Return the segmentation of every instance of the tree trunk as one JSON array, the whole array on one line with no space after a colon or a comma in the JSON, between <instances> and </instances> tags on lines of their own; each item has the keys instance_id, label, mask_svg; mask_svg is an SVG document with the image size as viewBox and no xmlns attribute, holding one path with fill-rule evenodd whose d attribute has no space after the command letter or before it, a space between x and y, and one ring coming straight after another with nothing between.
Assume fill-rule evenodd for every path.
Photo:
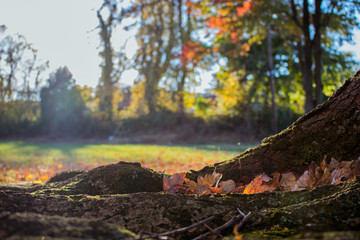
<instances>
[{"instance_id":1,"label":"tree trunk","mask_svg":"<svg viewBox=\"0 0 360 240\"><path fill-rule=\"evenodd\" d=\"M100 12L105 5L103 5L97 12L97 16L99 20L100 24L100 35L103 47L103 51L101 53L103 60L101 77L99 86L101 91L100 92L100 101L99 106L100 110L103 114L103 118L107 121L111 121L113 117L112 102L113 104L113 80L112 76L113 68L113 50L111 44L112 26L113 22L112 12L108 13L111 15L108 18L107 22L105 22Z\"/></svg>"},{"instance_id":2,"label":"tree trunk","mask_svg":"<svg viewBox=\"0 0 360 240\"><path fill-rule=\"evenodd\" d=\"M328 100L300 118L289 127L278 134L270 137L263 140L261 145L255 148L249 150L231 160L222 162L193 173L196 175L210 173L216 168L217 171L223 173L223 179L232 179L238 182L248 182L253 179L256 175L264 172L270 174L276 171L285 171L288 169L297 169L302 173L306 165L313 161L319 163L323 160L325 155L329 158L333 157L338 160L350 160L357 159L360 155L360 71L351 79L345 81L344 85L333 94Z\"/></svg>"},{"instance_id":3,"label":"tree trunk","mask_svg":"<svg viewBox=\"0 0 360 240\"><path fill-rule=\"evenodd\" d=\"M309 112L310 111L315 107L314 102L313 92L312 79L312 47L310 33L310 20L308 0L304 0L303 3L303 23L302 28L304 36L304 69L303 82L303 86L305 93L305 112Z\"/></svg>"},{"instance_id":4,"label":"tree trunk","mask_svg":"<svg viewBox=\"0 0 360 240\"><path fill-rule=\"evenodd\" d=\"M271 28L269 24L267 27L267 56L269 71L269 76L271 91L271 98L272 118L272 123L273 133L277 133L278 131L278 123L277 108L275 99L276 97L275 85L275 81L273 71L273 58L272 51Z\"/></svg>"},{"instance_id":5,"label":"tree trunk","mask_svg":"<svg viewBox=\"0 0 360 240\"><path fill-rule=\"evenodd\" d=\"M314 26L315 33L314 38L314 48L315 70L315 85L316 83L315 91L316 105L321 104L323 101L323 93L322 72L322 58L321 37L321 8L322 0L315 0L315 5Z\"/></svg>"}]
</instances>

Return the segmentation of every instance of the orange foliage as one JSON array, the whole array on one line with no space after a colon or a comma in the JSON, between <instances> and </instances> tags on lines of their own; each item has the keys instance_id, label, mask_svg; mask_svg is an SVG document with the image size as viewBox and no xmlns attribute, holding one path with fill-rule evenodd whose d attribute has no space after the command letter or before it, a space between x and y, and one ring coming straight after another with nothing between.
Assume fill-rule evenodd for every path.
<instances>
[{"instance_id":1,"label":"orange foliage","mask_svg":"<svg viewBox=\"0 0 360 240\"><path fill-rule=\"evenodd\" d=\"M189 63L191 63L195 66L201 61L202 57L202 56L206 51L206 49L198 42L196 42L188 41L187 44L182 46L182 53L180 57L182 65L185 66Z\"/></svg>"},{"instance_id":2,"label":"orange foliage","mask_svg":"<svg viewBox=\"0 0 360 240\"><path fill-rule=\"evenodd\" d=\"M244 2L242 7L236 7L237 15L240 17L242 17L245 13L251 9L252 0L251 0Z\"/></svg>"}]
</instances>

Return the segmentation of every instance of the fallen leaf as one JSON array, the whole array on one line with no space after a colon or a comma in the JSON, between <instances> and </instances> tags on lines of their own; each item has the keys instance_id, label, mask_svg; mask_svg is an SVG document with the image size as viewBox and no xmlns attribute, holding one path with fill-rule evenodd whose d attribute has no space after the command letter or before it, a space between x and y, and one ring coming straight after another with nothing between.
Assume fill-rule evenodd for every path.
<instances>
[{"instance_id":1,"label":"fallen leaf","mask_svg":"<svg viewBox=\"0 0 360 240\"><path fill-rule=\"evenodd\" d=\"M197 184L200 185L206 185L210 186L214 183L214 179L213 175L209 174L206 174L204 177L200 176L197 179Z\"/></svg>"},{"instance_id":2,"label":"fallen leaf","mask_svg":"<svg viewBox=\"0 0 360 240\"><path fill-rule=\"evenodd\" d=\"M194 193L199 194L206 194L210 193L210 185L199 185L198 183L196 190L196 192Z\"/></svg>"},{"instance_id":3,"label":"fallen leaf","mask_svg":"<svg viewBox=\"0 0 360 240\"><path fill-rule=\"evenodd\" d=\"M360 159L359 159L355 161L354 161L351 167L353 176L355 176L360 175Z\"/></svg>"},{"instance_id":4,"label":"fallen leaf","mask_svg":"<svg viewBox=\"0 0 360 240\"><path fill-rule=\"evenodd\" d=\"M214 187L210 187L210 193L219 193L219 194L223 193L222 189L220 188Z\"/></svg>"},{"instance_id":5,"label":"fallen leaf","mask_svg":"<svg viewBox=\"0 0 360 240\"><path fill-rule=\"evenodd\" d=\"M262 181L265 182L269 182L273 180L272 178L264 174L262 176Z\"/></svg>"},{"instance_id":6,"label":"fallen leaf","mask_svg":"<svg viewBox=\"0 0 360 240\"><path fill-rule=\"evenodd\" d=\"M271 191L275 189L273 188L272 188L267 185L262 185L263 183L263 179L265 175L260 175L257 177L245 187L243 194L247 194L258 193L265 191Z\"/></svg>"},{"instance_id":7,"label":"fallen leaf","mask_svg":"<svg viewBox=\"0 0 360 240\"><path fill-rule=\"evenodd\" d=\"M188 189L187 193L196 193L197 185L195 181L189 180L185 180L185 185Z\"/></svg>"},{"instance_id":8,"label":"fallen leaf","mask_svg":"<svg viewBox=\"0 0 360 240\"><path fill-rule=\"evenodd\" d=\"M171 176L171 178L168 178L168 177L164 175L163 180L163 190L166 192L175 193L177 188L182 186L184 182L185 176L186 173L184 172L182 173L177 173Z\"/></svg>"},{"instance_id":9,"label":"fallen leaf","mask_svg":"<svg viewBox=\"0 0 360 240\"><path fill-rule=\"evenodd\" d=\"M316 182L316 186L321 186L326 185L331 183L331 181L332 181L330 168L326 167L324 170L323 174L320 179Z\"/></svg>"},{"instance_id":10,"label":"fallen leaf","mask_svg":"<svg viewBox=\"0 0 360 240\"><path fill-rule=\"evenodd\" d=\"M331 157L331 161L329 165L330 170L333 170L339 168L339 163L336 159L332 158Z\"/></svg>"},{"instance_id":11,"label":"fallen leaf","mask_svg":"<svg viewBox=\"0 0 360 240\"><path fill-rule=\"evenodd\" d=\"M295 191L307 189L313 189L316 180L314 176L311 176L310 171L308 170L306 170L303 174L297 181L293 189Z\"/></svg>"},{"instance_id":12,"label":"fallen leaf","mask_svg":"<svg viewBox=\"0 0 360 240\"><path fill-rule=\"evenodd\" d=\"M219 187L221 188L223 192L227 193L235 189L236 187L236 185L234 181L232 180L226 180L228 181L223 181L219 183Z\"/></svg>"},{"instance_id":13,"label":"fallen leaf","mask_svg":"<svg viewBox=\"0 0 360 240\"><path fill-rule=\"evenodd\" d=\"M231 193L243 193L245 188L245 186L240 185L238 186L234 189L229 192Z\"/></svg>"},{"instance_id":14,"label":"fallen leaf","mask_svg":"<svg viewBox=\"0 0 360 240\"><path fill-rule=\"evenodd\" d=\"M291 172L287 173L285 173L281 175L280 186L282 190L289 191L293 189L296 183L296 179L295 175Z\"/></svg>"},{"instance_id":15,"label":"fallen leaf","mask_svg":"<svg viewBox=\"0 0 360 240\"><path fill-rule=\"evenodd\" d=\"M332 170L331 177L332 179L331 184L335 184L335 182L340 181L344 180L343 179L347 180L352 174L352 172L349 166L347 164L347 166L342 168L338 168L333 171Z\"/></svg>"},{"instance_id":16,"label":"fallen leaf","mask_svg":"<svg viewBox=\"0 0 360 240\"><path fill-rule=\"evenodd\" d=\"M279 188L279 183L281 174L278 172L276 172L272 174L273 178L273 179L270 184L269 187L271 187L275 189Z\"/></svg>"},{"instance_id":17,"label":"fallen leaf","mask_svg":"<svg viewBox=\"0 0 360 240\"><path fill-rule=\"evenodd\" d=\"M322 171L323 173L327 167L328 167L326 161L327 155L325 155L323 161L321 162L320 167Z\"/></svg>"},{"instance_id":18,"label":"fallen leaf","mask_svg":"<svg viewBox=\"0 0 360 240\"><path fill-rule=\"evenodd\" d=\"M308 168L310 176L313 178L314 182L315 182L321 178L322 174L321 168L313 161L312 161Z\"/></svg>"},{"instance_id":19,"label":"fallen leaf","mask_svg":"<svg viewBox=\"0 0 360 240\"><path fill-rule=\"evenodd\" d=\"M200 176L197 179L197 184L200 185L207 185L217 187L217 186L219 182L222 177L222 174L218 173L217 174L215 170L212 174L206 174L204 177Z\"/></svg>"}]
</instances>

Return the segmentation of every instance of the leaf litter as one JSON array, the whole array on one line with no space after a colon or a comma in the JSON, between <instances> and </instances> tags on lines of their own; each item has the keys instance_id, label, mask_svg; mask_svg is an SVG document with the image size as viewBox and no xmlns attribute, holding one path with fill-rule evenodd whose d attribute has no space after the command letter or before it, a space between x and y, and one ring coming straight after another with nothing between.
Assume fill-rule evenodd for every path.
<instances>
[{"instance_id":1,"label":"leaf litter","mask_svg":"<svg viewBox=\"0 0 360 240\"><path fill-rule=\"evenodd\" d=\"M323 160L319 165L314 162L311 163L301 176L297 178L294 173L290 172L283 173L275 172L270 176L263 174L256 176L249 184L245 185L241 183L235 183L233 180L221 181L222 174L215 171L211 174L207 174L204 176L199 176L196 182L185 177L185 172L175 174L170 178L164 176L164 191L170 193L197 194L211 194L218 193L222 194L231 193L236 193L249 194L258 193L266 191L273 191L277 190L282 191L297 191L307 189L313 189L319 186L330 184L339 184L345 181L354 179L356 176L360 175L360 157L358 160L346 161L342 161L340 162L333 158L331 159L330 163L326 163L326 155Z\"/></svg>"}]
</instances>

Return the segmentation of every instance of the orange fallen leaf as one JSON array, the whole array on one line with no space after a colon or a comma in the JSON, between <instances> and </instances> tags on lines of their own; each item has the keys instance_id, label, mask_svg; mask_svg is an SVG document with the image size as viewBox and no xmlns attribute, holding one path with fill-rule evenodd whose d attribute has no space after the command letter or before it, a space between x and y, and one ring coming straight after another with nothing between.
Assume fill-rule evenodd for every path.
<instances>
[{"instance_id":1,"label":"orange fallen leaf","mask_svg":"<svg viewBox=\"0 0 360 240\"><path fill-rule=\"evenodd\" d=\"M270 184L269 187L276 189L279 188L279 184L281 175L279 172L276 172L272 174L273 178L273 179Z\"/></svg>"},{"instance_id":2,"label":"orange fallen leaf","mask_svg":"<svg viewBox=\"0 0 360 240\"><path fill-rule=\"evenodd\" d=\"M222 189L220 188L214 187L210 187L210 193L219 193L219 194L223 193Z\"/></svg>"},{"instance_id":3,"label":"orange fallen leaf","mask_svg":"<svg viewBox=\"0 0 360 240\"><path fill-rule=\"evenodd\" d=\"M275 189L273 188L272 188L267 185L263 184L263 182L264 176L266 176L265 178L267 181L269 177L265 175L261 175L260 175L257 177L245 187L243 194L249 194L258 193L266 191L271 191Z\"/></svg>"}]
</instances>

